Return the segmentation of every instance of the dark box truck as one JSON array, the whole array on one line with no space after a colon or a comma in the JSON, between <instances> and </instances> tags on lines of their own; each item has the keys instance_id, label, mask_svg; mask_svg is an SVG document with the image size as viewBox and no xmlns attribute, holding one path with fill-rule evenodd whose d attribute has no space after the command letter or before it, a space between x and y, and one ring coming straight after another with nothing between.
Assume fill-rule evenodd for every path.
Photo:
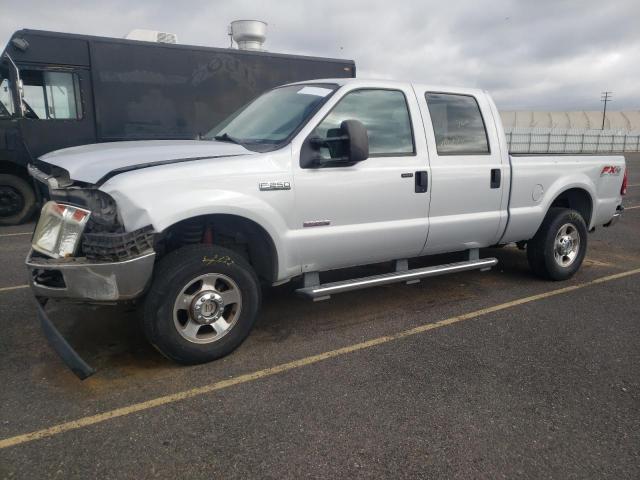
<instances>
[{"instance_id":1,"label":"dark box truck","mask_svg":"<svg viewBox=\"0 0 640 480\"><path fill-rule=\"evenodd\" d=\"M205 132L253 98L266 90L285 83L321 78L355 77L354 61L270 53L266 52L157 43L21 29L13 34L0 59L0 225L17 224L29 219L41 198L27 174L26 165L46 152L72 146L109 141L155 139L192 139Z\"/></svg>"}]
</instances>

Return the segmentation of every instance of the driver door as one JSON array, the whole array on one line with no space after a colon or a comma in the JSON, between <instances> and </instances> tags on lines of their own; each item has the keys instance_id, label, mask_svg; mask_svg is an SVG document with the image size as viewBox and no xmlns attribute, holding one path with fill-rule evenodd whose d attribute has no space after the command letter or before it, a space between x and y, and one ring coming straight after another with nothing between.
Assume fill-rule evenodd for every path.
<instances>
[{"instance_id":1,"label":"driver door","mask_svg":"<svg viewBox=\"0 0 640 480\"><path fill-rule=\"evenodd\" d=\"M73 146L95 143L96 139L90 75L89 70L79 68L74 70L53 67L45 69L21 66L20 70L24 85L24 100L28 107L24 117L19 122L23 137L33 159L51 151Z\"/></svg>"},{"instance_id":2,"label":"driver door","mask_svg":"<svg viewBox=\"0 0 640 480\"><path fill-rule=\"evenodd\" d=\"M303 271L325 270L355 265L415 256L422 250L428 233L429 190L416 187L416 178L428 178L428 158L424 135L413 135L420 130L418 105L411 87L390 89L382 88L350 89L334 102L330 111L318 122L309 135L324 139L334 136L343 120L360 120L368 131L370 155L368 159L350 166L313 167L303 168L300 163L294 165L295 209L296 226L293 231ZM320 152L326 158L331 158L332 152L327 147ZM294 158L299 158L300 145L294 145Z\"/></svg>"}]
</instances>

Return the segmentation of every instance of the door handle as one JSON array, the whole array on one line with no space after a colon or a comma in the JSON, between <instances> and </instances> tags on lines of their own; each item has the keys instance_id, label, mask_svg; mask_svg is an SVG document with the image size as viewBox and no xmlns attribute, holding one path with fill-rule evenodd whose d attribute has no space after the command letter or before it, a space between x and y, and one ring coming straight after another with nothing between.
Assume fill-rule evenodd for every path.
<instances>
[{"instance_id":1,"label":"door handle","mask_svg":"<svg viewBox=\"0 0 640 480\"><path fill-rule=\"evenodd\" d=\"M427 192L428 188L428 171L416 171L415 174L415 193L423 193Z\"/></svg>"},{"instance_id":2,"label":"door handle","mask_svg":"<svg viewBox=\"0 0 640 480\"><path fill-rule=\"evenodd\" d=\"M490 188L495 189L500 187L501 183L501 169L492 169L491 171Z\"/></svg>"}]
</instances>

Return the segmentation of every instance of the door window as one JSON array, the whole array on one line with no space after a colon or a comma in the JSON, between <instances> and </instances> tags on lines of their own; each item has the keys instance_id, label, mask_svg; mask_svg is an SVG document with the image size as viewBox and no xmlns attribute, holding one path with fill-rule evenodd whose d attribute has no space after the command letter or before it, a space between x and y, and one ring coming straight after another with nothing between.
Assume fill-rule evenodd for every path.
<instances>
[{"instance_id":1,"label":"door window","mask_svg":"<svg viewBox=\"0 0 640 480\"><path fill-rule=\"evenodd\" d=\"M32 70L20 70L24 85L24 100L27 112L26 118L43 119L82 119L82 113L78 75L68 72Z\"/></svg>"},{"instance_id":2,"label":"door window","mask_svg":"<svg viewBox=\"0 0 640 480\"><path fill-rule=\"evenodd\" d=\"M473 96L456 94L436 93L426 93L425 96L432 122L438 155L482 155L490 153L485 126L477 101Z\"/></svg>"},{"instance_id":3,"label":"door window","mask_svg":"<svg viewBox=\"0 0 640 480\"><path fill-rule=\"evenodd\" d=\"M345 120L360 120L368 131L370 157L385 156L414 155L415 151L410 117L406 100L402 91L391 90L363 89L350 92L345 95L314 131L312 135L325 139L340 135L339 130L341 122ZM341 156L338 142L327 142L329 146L321 149L320 154L325 160Z\"/></svg>"}]
</instances>

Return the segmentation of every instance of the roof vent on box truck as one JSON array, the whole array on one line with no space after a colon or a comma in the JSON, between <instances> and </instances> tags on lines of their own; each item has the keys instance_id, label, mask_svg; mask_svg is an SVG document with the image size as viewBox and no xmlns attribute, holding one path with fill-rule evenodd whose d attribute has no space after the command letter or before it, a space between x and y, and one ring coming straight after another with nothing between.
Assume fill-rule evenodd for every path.
<instances>
[{"instance_id":1,"label":"roof vent on box truck","mask_svg":"<svg viewBox=\"0 0 640 480\"><path fill-rule=\"evenodd\" d=\"M125 39L153 42L161 43L178 44L178 39L176 33L163 32L154 30L142 29L134 29L125 35Z\"/></svg>"},{"instance_id":2,"label":"roof vent on box truck","mask_svg":"<svg viewBox=\"0 0 640 480\"><path fill-rule=\"evenodd\" d=\"M266 40L267 23L259 20L237 20L231 22L228 27L228 34L230 38L230 48L234 48L234 41L239 50L243 50L264 51L263 45ZM124 38L126 39L153 42L174 44L178 43L177 34L146 29L132 29Z\"/></svg>"},{"instance_id":3,"label":"roof vent on box truck","mask_svg":"<svg viewBox=\"0 0 640 480\"><path fill-rule=\"evenodd\" d=\"M228 28L228 34L231 40L231 48L233 48L233 42L237 43L237 48L241 50L249 50L260 51L265 50L263 46L266 39L267 27L267 23L259 20L237 20L231 22Z\"/></svg>"}]
</instances>

